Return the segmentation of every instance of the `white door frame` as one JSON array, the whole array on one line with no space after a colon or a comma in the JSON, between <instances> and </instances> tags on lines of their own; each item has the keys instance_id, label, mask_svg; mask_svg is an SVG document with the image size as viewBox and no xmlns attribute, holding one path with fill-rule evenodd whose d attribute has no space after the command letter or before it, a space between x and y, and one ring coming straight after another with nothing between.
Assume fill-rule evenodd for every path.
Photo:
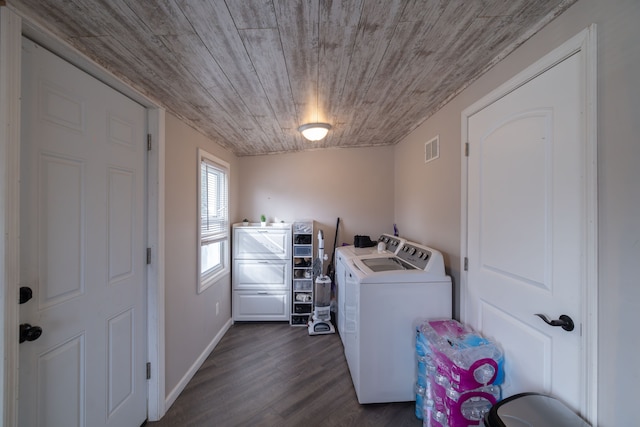
<instances>
[{"instance_id":1,"label":"white door frame","mask_svg":"<svg viewBox=\"0 0 640 427\"><path fill-rule=\"evenodd\" d=\"M7 6L0 6L0 160L0 194L0 233L3 237L0 241L0 304L3 308L4 314L0 331L0 357L4 362L0 367L0 422L6 427L16 427L18 420L17 399L19 355L18 346L18 335L19 239L19 190L21 59L21 38L23 34L147 108L147 128L152 140L152 148L147 157L147 201L146 210L147 246L151 248L151 262L148 266L147 277L148 360L151 364L151 378L148 382L148 419L152 421L160 419L166 411L164 374L165 370L164 331L164 171L165 111L154 101L143 95L54 35Z\"/></svg>"},{"instance_id":2,"label":"white door frame","mask_svg":"<svg viewBox=\"0 0 640 427\"><path fill-rule=\"evenodd\" d=\"M586 201L584 208L587 213L585 234L587 251L585 255L586 269L582 306L582 318L586 320L581 333L583 353L582 364L586 387L582 397L580 411L593 425L597 425L597 411L598 327L597 310L598 306L597 203L597 60L596 52L597 44L596 25L593 24L530 66L525 70L467 108L462 112L461 134L462 152L465 153L465 146L468 141L468 120L474 114L528 82L568 57L580 51L584 54L583 70L585 70L585 127L583 131L586 138L585 156L587 191L585 195ZM461 321L467 321L467 310L468 274L465 270L465 260L468 254L468 157L463 155L461 170L461 297Z\"/></svg>"}]
</instances>

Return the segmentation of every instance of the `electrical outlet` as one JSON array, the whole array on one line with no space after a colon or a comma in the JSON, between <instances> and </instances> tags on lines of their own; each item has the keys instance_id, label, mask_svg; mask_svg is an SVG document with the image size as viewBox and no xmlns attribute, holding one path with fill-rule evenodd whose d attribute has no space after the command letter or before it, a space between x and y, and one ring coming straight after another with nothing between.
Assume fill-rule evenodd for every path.
<instances>
[{"instance_id":1,"label":"electrical outlet","mask_svg":"<svg viewBox=\"0 0 640 427\"><path fill-rule=\"evenodd\" d=\"M215 307L215 311L216 317L219 313L219 302L216 302Z\"/></svg>"}]
</instances>

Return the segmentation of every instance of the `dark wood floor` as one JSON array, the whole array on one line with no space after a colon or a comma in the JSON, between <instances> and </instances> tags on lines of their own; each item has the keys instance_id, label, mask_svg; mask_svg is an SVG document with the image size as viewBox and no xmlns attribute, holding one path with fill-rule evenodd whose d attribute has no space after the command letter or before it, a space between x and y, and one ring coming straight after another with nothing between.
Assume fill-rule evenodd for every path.
<instances>
[{"instance_id":1,"label":"dark wood floor","mask_svg":"<svg viewBox=\"0 0 640 427\"><path fill-rule=\"evenodd\" d=\"M415 402L360 405L357 401L339 335L308 336L306 328L292 327L284 323L241 323L232 326L164 417L158 422L148 422L146 427L189 426L359 426L422 426L422 421L415 417Z\"/></svg>"}]
</instances>

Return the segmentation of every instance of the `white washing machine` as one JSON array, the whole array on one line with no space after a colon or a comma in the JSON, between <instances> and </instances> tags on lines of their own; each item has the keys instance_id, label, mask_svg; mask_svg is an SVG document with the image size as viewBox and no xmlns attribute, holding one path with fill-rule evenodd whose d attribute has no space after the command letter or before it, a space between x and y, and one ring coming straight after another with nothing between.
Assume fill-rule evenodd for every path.
<instances>
[{"instance_id":1,"label":"white washing machine","mask_svg":"<svg viewBox=\"0 0 640 427\"><path fill-rule=\"evenodd\" d=\"M378 243L383 243L384 248L381 251L378 246L365 248L359 248L352 245L337 247L335 255L335 266L336 272L335 276L336 300L337 309L336 318L336 327L344 345L345 310L344 306L345 296L345 276L347 262L357 257L368 255L372 255L387 256L398 252L406 241L405 239L387 234L381 234L377 241Z\"/></svg>"},{"instance_id":2,"label":"white washing machine","mask_svg":"<svg viewBox=\"0 0 640 427\"><path fill-rule=\"evenodd\" d=\"M450 318L452 314L452 291L451 278L445 274L442 254L436 250L416 243L406 242L397 253L362 255L343 260L345 268L344 293L344 323L342 333L345 354L358 400L361 404L408 401L415 400L415 389L417 365L415 353L415 326L428 318Z\"/></svg>"}]
</instances>

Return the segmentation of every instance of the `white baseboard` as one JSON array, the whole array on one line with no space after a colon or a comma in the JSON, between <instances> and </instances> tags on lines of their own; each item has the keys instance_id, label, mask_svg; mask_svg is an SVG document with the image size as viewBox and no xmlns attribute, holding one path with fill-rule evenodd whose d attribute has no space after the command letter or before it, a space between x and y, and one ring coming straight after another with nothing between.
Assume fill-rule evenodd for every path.
<instances>
[{"instance_id":1,"label":"white baseboard","mask_svg":"<svg viewBox=\"0 0 640 427\"><path fill-rule=\"evenodd\" d=\"M204 362L214 349L233 323L232 319L229 319L211 342L194 362L190 368L183 377L167 396L165 402L165 413L169 411L169 409L193 377Z\"/></svg>"}]
</instances>

